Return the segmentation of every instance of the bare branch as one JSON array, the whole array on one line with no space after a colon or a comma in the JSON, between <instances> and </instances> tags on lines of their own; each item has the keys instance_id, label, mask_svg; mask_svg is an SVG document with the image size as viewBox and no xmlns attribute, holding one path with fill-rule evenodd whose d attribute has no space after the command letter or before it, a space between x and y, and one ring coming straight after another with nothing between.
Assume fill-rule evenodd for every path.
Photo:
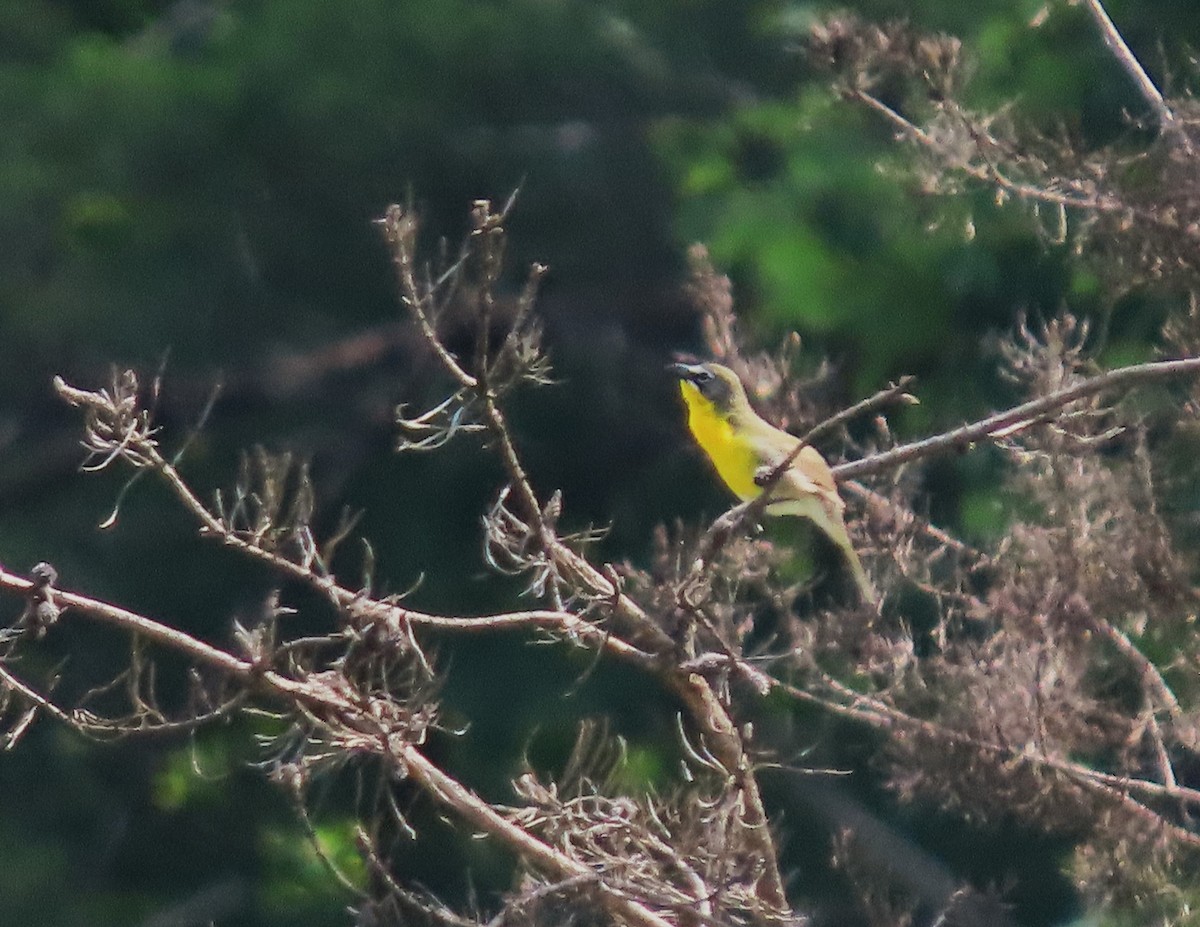
<instances>
[{"instance_id":1,"label":"bare branch","mask_svg":"<svg viewBox=\"0 0 1200 927\"><path fill-rule=\"evenodd\" d=\"M938 157L947 159L948 166L975 180L991 185L1020 201L1044 204L1062 209L1077 209L1095 212L1128 213L1130 208L1117 198L1103 193L1083 192L1061 192L1050 187L1013 179L990 161L985 160L981 163L950 154L937 139L866 90L855 88L843 91L848 98L865 105L882 116L898 130L901 136L915 143Z\"/></svg>"},{"instance_id":2,"label":"bare branch","mask_svg":"<svg viewBox=\"0 0 1200 927\"><path fill-rule=\"evenodd\" d=\"M800 437L801 444L811 444L820 437L849 421L893 403L908 405L918 404L919 400L908 391L915 381L915 377L906 375L874 394L842 410L811 428Z\"/></svg>"},{"instance_id":3,"label":"bare branch","mask_svg":"<svg viewBox=\"0 0 1200 927\"><path fill-rule=\"evenodd\" d=\"M332 551L352 530L344 525L323 545L310 527L315 503L303 464L262 453L249 455L234 493L206 506L165 451L132 374L117 375L110 388L89 393L55 380L60 395L86 412L85 441L97 469L121 460L160 479L208 537L325 596L339 615L329 633L287 640L275 598L259 621L236 622L226 650L129 611L0 570L0 587L54 618L66 608L135 636L128 671L86 696L83 705L129 702L132 713L108 726L120 731L172 726L156 697L151 648L167 648L209 672L193 686L197 721L239 708L273 714L284 733L269 745L277 774L302 802L309 774L365 757L372 761L356 799L373 823L358 836L371 877L365 902L420 909L447 924L473 923L403 890L389 870L388 842L413 833L393 783L405 778L454 817L518 853L531 875L499 920L563 891L615 921L659 927L793 919L757 774L774 764L756 744L746 709L774 691L885 733L891 752L930 745L972 767L939 775L924 754L892 760L900 794L942 788L943 805L988 813L987 800L967 793L978 781L993 782L1031 809L1062 805L1073 827L1101 809L1171 848L1200 846L1187 817L1200 809L1200 794L1173 767L1196 724L1188 692L1175 696L1158 664L1138 648L1138 610L1163 588L1165 606L1144 605L1150 621L1189 601L1184 570L1156 508L1148 449L1132 468L1088 454L1113 434L1108 412L1086 398L1200 372L1200 357L1131 366L1089 377L1085 328L1069 320L1041 337L1023 327L1006 355L1008 370L1037 398L970 424L834 468L847 490L868 502L871 542L889 554L893 576L928 593L934 624L916 632L899 594L884 608L823 610L802 581L786 577L783 551L765 539L732 535L739 523L760 513L772 486L808 442L888 403L910 401L908 377L825 419L791 373L797 338L773 355L740 354L730 290L699 251L692 254L696 289L712 351L745 371L759 400L788 406L782 420L819 423L798 440L796 452L759 475L761 498L724 514L702 537L662 529L653 570L616 569L589 556L594 531L559 532L563 495L534 488L509 418L508 389L547 376L533 306L543 268L534 267L514 303L499 297L507 211L480 200L460 255L437 274L416 262L416 217L395 207L384 220L404 304L449 383L447 401L401 420L412 444L435 447L458 432L482 432L507 479L485 521L486 562L525 579L533 608L466 618L408 609L405 594L376 598L370 554L357 590L332 574ZM521 778L518 809L489 803L428 758L423 744L438 727L436 653L426 650L430 639L516 630L614 657L656 678L677 701L690 819L679 818L661 802L609 797L598 788L569 797ZM856 481L856 476L1023 433L1013 479L1046 509L1046 524L1017 524L995 554L976 550L913 514L911 481L898 479L885 497ZM40 711L95 732L103 723L62 709L0 664L9 728L17 737ZM33 646L52 622L20 619L4 639L13 649ZM981 144L966 164L997 185L1014 184L988 159L995 149ZM1085 207L1061 198L1093 195L1085 185L1027 192L1039 202ZM465 351L444 341L447 318L469 323ZM1128 558L1097 537L1127 522ZM1093 680L1116 664L1123 687L1120 699ZM957 45L943 40L922 53L954 55ZM912 125L921 144L940 140ZM1079 565L1077 546L1098 553ZM318 831L299 808L310 838Z\"/></svg>"},{"instance_id":4,"label":"bare branch","mask_svg":"<svg viewBox=\"0 0 1200 927\"><path fill-rule=\"evenodd\" d=\"M658 670L667 684L683 699L695 724L711 742L714 753L728 773L733 788L742 795L745 810L742 822L750 839L757 844L761 867L758 888L767 907L780 913L788 909L774 844L754 773L739 731L704 677L670 671L665 664ZM341 588L330 577L313 573L308 562L296 563L237 533L200 503L175 468L163 457L148 426L122 438L123 445L112 453L124 455L125 443L141 465L158 472L189 511L198 519L204 532L320 591L339 607L353 614L370 614L390 620L400 629L407 629L407 611L372 601ZM611 602L617 612L633 618L643 627L654 627L642 610L625 595L613 581L562 543L542 519L542 510L520 462L504 416L489 388L482 386L484 414L523 502L537 525L547 553L566 570L573 582ZM308 689L276 673L215 650L227 671L243 677L255 673L262 684L291 695L300 704L309 705ZM112 403L107 396L87 393L56 380L56 388L73 404L86 406L103 423ZM647 657L610 634L596 629L582 632L609 651L646 663ZM136 616L107 614L132 627L137 624ZM181 635L180 647L198 646ZM80 605L84 600L63 598L66 604ZM561 870L558 875L568 877L581 873ZM582 629L586 623L573 618L576 629ZM166 634L161 628L153 628L153 634ZM350 710L345 704L338 704L341 711Z\"/></svg>"},{"instance_id":5,"label":"bare branch","mask_svg":"<svg viewBox=\"0 0 1200 927\"><path fill-rule=\"evenodd\" d=\"M594 878L601 906L641 927L670 927L674 926L639 902L609 887L600 875L549 847L495 811L490 805L432 763L411 744L392 736L387 719L378 716L367 701L358 700L352 692L326 683L323 678L293 679L271 670L264 670L180 631L140 615L84 596L57 590L56 595L65 606L125 630L135 632L201 664L259 687L262 691L289 704L302 705L321 714L328 712L338 725L365 735L355 742L370 748L414 780L433 798L479 829L497 838L534 865L558 878ZM34 584L0 568L0 589L25 594ZM17 682L18 691L68 724L69 717Z\"/></svg>"},{"instance_id":6,"label":"bare branch","mask_svg":"<svg viewBox=\"0 0 1200 927\"><path fill-rule=\"evenodd\" d=\"M1056 759L1031 749L1020 749L1006 744L988 742L929 720L914 717L879 699L863 693L856 692L822 673L823 682L849 703L835 700L783 683L778 683L777 688L793 697L822 706L838 714L880 729L896 731L907 729L918 731L939 742L967 747L995 757L1004 762L1020 763L1064 774L1081 784L1152 822L1181 843L1200 848L1200 835L1173 824L1155 811L1131 798L1129 793L1182 800L1200 809L1200 790L1107 773L1070 760Z\"/></svg>"},{"instance_id":7,"label":"bare branch","mask_svg":"<svg viewBox=\"0 0 1200 927\"><path fill-rule=\"evenodd\" d=\"M1176 120L1175 115L1164 99L1162 94L1132 52L1109 16L1100 0L1084 0L1084 5L1098 26L1106 46L1133 81L1143 98L1153 111L1160 130L1166 131L1174 127Z\"/></svg>"},{"instance_id":8,"label":"bare branch","mask_svg":"<svg viewBox=\"0 0 1200 927\"><path fill-rule=\"evenodd\" d=\"M889 469L910 461L936 455L969 450L976 442L1001 435L1007 437L1042 422L1047 413L1060 409L1078 399L1119 388L1128 388L1150 382L1177 377L1200 375L1200 356L1178 360L1151 362L1115 369L1083 380L1065 388L972 423L856 461L844 463L832 468L837 480L845 480Z\"/></svg>"},{"instance_id":9,"label":"bare branch","mask_svg":"<svg viewBox=\"0 0 1200 927\"><path fill-rule=\"evenodd\" d=\"M476 379L465 371L459 362L445 347L435 329L435 321L431 316L430 293L421 289L416 276L417 259L416 254L418 220L412 212L397 205L388 206L385 216L379 221L388 243L392 246L402 301L412 313L428 346L434 351L442 365L462 387L470 389L476 385ZM466 256L465 246L458 260L441 279L449 281Z\"/></svg>"}]
</instances>

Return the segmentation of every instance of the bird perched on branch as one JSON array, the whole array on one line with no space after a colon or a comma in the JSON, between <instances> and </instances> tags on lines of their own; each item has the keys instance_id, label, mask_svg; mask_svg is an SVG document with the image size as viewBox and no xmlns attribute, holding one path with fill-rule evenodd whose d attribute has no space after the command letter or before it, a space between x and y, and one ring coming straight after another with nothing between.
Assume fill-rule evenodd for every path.
<instances>
[{"instance_id":1,"label":"bird perched on branch","mask_svg":"<svg viewBox=\"0 0 1200 927\"><path fill-rule=\"evenodd\" d=\"M679 377L682 395L687 408L689 429L729 489L744 502L760 497L772 471L791 457L791 462L770 486L766 513L770 515L791 515L807 518L841 551L864 601L873 605L877 597L848 536L843 517L844 506L828 463L813 446L800 446L800 439L768 423L752 409L740 378L727 367L714 363L689 364L675 363L668 368Z\"/></svg>"}]
</instances>

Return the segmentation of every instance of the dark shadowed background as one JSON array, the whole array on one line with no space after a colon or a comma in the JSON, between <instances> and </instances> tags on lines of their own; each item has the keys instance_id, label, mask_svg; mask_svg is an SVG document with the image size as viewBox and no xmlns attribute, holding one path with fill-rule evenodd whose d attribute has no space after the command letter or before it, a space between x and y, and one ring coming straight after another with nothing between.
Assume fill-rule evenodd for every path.
<instances>
[{"instance_id":1,"label":"dark shadowed background","mask_svg":"<svg viewBox=\"0 0 1200 927\"><path fill-rule=\"evenodd\" d=\"M223 390L182 468L204 497L234 481L239 452L257 443L310 458L325 523L347 506L361 510L383 583L426 608L471 614L514 604L519 587L488 574L480 555L480 519L500 479L494 462L464 441L435 456L396 456L393 407L435 399L444 385L401 323L387 254L373 221L390 202L411 201L423 217L428 247L462 234L471 200L520 194L510 222L512 287L532 260L550 265L541 303L557 384L517 398L512 414L537 487L564 490L566 523L607 525L606 555L643 559L655 523L717 515L727 502L686 439L665 362L673 351L699 349L697 315L684 296L686 246L701 241L733 282L745 329L766 345L795 330L803 337L802 368L833 362L829 403L854 401L902 373L917 373L921 405L893 423L909 435L978 415L1008 397L987 342L1019 317L1070 308L1101 323L1104 358L1117 363L1148 358L1162 307L1149 297L1110 303L1097 280L1039 241L1027 217L973 194L951 205L912 190L887 125L839 100L798 50L806 28L832 4L712 0L346 0L34 0L0 6L0 561L15 571L50 560L64 585L122 603L215 640L228 640L232 620L260 608L273 579L196 539L194 528L148 480L129 491L114 527L99 531L123 484L118 474L80 475L79 420L53 397L53 374L90 389L105 383L113 363L164 376L158 414L168 448L183 441L218 382ZM95 746L42 722L16 752L0 754L0 924L169 924L310 925L344 923L347 899L309 851L285 801L250 764L260 756L248 723L183 738ZM430 748L484 794L502 800L522 762L554 764L571 744L579 718L605 713L630 744L632 774L654 787L672 775L672 707L648 682L603 665L577 687L587 659L515 640L465 643L446 656L448 725L467 727ZM846 730L839 749L803 762L855 770L834 783L779 774L765 788L785 817L793 883L828 924L847 923L841 878L825 869L831 829L870 818L911 858L916 880L961 879L1003 890L1021 924L1065 923L1075 911L1056 845L1012 827L977 828L889 798L866 766L862 731ZM1011 100L1022 118L1093 144L1137 140L1138 98L1080 10L1036 0L837 3L961 36L977 70L972 92L985 105ZM426 837L406 864L416 879L450 898L506 886L507 857L415 808ZM1108 11L1156 76L1200 39L1200 13L1186 0L1112 1ZM934 518L977 540L998 533L986 456L932 469L929 487ZM128 658L69 623L55 630L61 651L87 652L97 682ZM326 844L354 856L337 777L328 783ZM834 721L781 708L775 724L795 749ZM331 616L291 590L295 627L326 628Z\"/></svg>"}]
</instances>

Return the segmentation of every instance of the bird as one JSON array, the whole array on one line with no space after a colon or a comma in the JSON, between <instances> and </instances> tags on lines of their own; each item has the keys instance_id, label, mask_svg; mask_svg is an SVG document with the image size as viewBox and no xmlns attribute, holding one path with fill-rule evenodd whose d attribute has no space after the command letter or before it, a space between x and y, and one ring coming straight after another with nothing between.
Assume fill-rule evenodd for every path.
<instances>
[{"instance_id":1,"label":"bird","mask_svg":"<svg viewBox=\"0 0 1200 927\"><path fill-rule=\"evenodd\" d=\"M691 435L710 460L723 483L744 503L762 495L766 475L792 455L801 443L800 439L766 421L752 408L742 382L734 371L720 363L673 363L667 368L678 377ZM861 564L844 523L844 506L828 463L815 448L807 444L796 453L786 471L774 482L765 512L773 516L796 516L810 520L840 551L852 573L862 599L871 606L876 603L876 593Z\"/></svg>"}]
</instances>

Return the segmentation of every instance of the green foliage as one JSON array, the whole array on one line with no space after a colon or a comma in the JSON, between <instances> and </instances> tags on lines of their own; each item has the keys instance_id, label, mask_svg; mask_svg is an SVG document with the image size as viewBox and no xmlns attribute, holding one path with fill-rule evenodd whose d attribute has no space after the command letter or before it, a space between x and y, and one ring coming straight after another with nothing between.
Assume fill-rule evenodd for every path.
<instances>
[{"instance_id":1,"label":"green foliage","mask_svg":"<svg viewBox=\"0 0 1200 927\"><path fill-rule=\"evenodd\" d=\"M731 269L741 299L760 307L762 323L772 335L794 329L855 346L863 382L877 382L886 373L927 357L943 343L957 301L946 285L947 270L965 259L965 241L959 230L921 234L922 216L891 173L878 168L897 157L894 147L867 126L863 115L837 103L826 89L809 89L796 103L770 102L706 124L682 120L659 133L664 156L677 172L684 199L679 217L682 238L706 241L718 265ZM897 292L904 292L907 300L897 303Z\"/></svg>"},{"instance_id":2,"label":"green foliage","mask_svg":"<svg viewBox=\"0 0 1200 927\"><path fill-rule=\"evenodd\" d=\"M343 821L323 824L316 828L312 839L299 838L294 827L279 827L266 829L260 838L265 870L260 902L264 911L270 912L269 922L281 924L296 923L298 919L311 923L320 923L322 918L332 919L339 916L347 904L348 892L331 877L330 866L334 867L353 885L362 886L366 878L364 863L356 849L353 818L348 818Z\"/></svg>"}]
</instances>

